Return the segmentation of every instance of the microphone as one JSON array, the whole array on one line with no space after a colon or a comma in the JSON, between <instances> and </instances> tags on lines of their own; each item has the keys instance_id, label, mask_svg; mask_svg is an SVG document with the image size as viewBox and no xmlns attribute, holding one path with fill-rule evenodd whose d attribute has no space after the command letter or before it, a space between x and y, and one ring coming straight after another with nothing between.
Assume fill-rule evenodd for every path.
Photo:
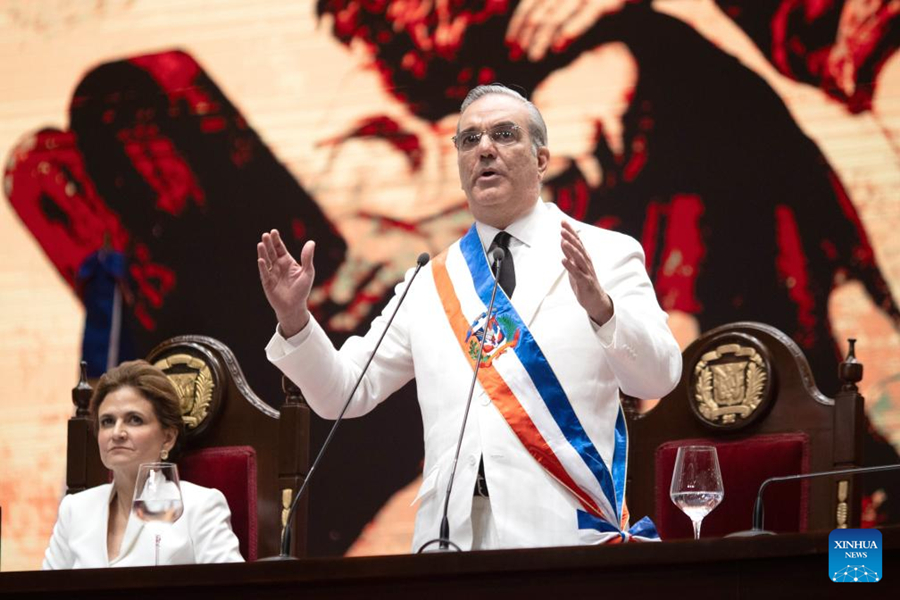
<instances>
[{"instance_id":1,"label":"microphone","mask_svg":"<svg viewBox=\"0 0 900 600\"><path fill-rule=\"evenodd\" d=\"M751 529L730 534L724 537L751 537L761 535L775 535L774 532L763 530L764 513L763 494L766 488L770 483L808 479L824 476L842 475L846 474L851 475L885 471L900 469L900 464L853 468L793 475L767 478L760 486L757 497L755 502Z\"/></svg>"},{"instance_id":2,"label":"microphone","mask_svg":"<svg viewBox=\"0 0 900 600\"><path fill-rule=\"evenodd\" d=\"M484 348L488 335L488 328L493 310L494 302L499 283L499 278L495 276L483 334L476 360L456 449L449 479L445 495L442 518L440 528L439 537L428 541L419 548L417 553L423 553L431 546L438 543L438 547L427 552L449 552L451 545L455 551L462 551L449 537L449 524L448 515L450 498L467 420L470 409ZM497 247L488 254L494 273L499 274L505 254L503 248Z\"/></svg>"},{"instance_id":3,"label":"microphone","mask_svg":"<svg viewBox=\"0 0 900 600\"><path fill-rule=\"evenodd\" d=\"M342 408L312 465L301 487L291 505L282 534L281 547L281 553L277 556L260 559L264 561L299 560L291 555L290 550L292 525L298 504L308 486L319 463L323 457L355 394L363 378L402 304L415 278L421 269L430 261L429 253L424 252L417 257L415 270L400 297L383 331L358 377Z\"/></svg>"}]
</instances>

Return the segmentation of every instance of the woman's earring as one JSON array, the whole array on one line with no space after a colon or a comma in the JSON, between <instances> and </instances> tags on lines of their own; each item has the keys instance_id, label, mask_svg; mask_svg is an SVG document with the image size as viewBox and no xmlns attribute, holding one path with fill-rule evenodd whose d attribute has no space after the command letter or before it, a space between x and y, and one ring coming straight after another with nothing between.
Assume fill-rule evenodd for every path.
<instances>
[{"instance_id":1,"label":"woman's earring","mask_svg":"<svg viewBox=\"0 0 900 600\"><path fill-rule=\"evenodd\" d=\"M160 457L161 461L166 461L168 458L169 453L167 449L163 449L160 454Z\"/></svg>"}]
</instances>

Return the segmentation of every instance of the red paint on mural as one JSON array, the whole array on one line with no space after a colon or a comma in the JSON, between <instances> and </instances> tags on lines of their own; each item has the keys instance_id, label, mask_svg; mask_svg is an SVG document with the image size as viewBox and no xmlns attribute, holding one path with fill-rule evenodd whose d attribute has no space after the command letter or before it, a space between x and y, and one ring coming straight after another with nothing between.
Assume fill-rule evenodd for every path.
<instances>
[{"instance_id":1,"label":"red paint on mural","mask_svg":"<svg viewBox=\"0 0 900 600\"><path fill-rule=\"evenodd\" d=\"M814 329L816 324L815 309L815 299L810 288L808 272L809 264L803 248L799 230L793 210L789 206L780 205L775 208L777 248L776 267L780 281L787 288L789 296L797 308L797 322L798 328L795 340L804 347L812 347L815 343Z\"/></svg>"},{"instance_id":2,"label":"red paint on mural","mask_svg":"<svg viewBox=\"0 0 900 600\"><path fill-rule=\"evenodd\" d=\"M656 272L655 287L662 306L666 310L677 310L692 314L700 313L704 306L697 300L696 285L702 262L706 254L699 223L704 211L704 206L701 198L694 194L678 194L673 197L667 208L664 242L659 263Z\"/></svg>"}]
</instances>

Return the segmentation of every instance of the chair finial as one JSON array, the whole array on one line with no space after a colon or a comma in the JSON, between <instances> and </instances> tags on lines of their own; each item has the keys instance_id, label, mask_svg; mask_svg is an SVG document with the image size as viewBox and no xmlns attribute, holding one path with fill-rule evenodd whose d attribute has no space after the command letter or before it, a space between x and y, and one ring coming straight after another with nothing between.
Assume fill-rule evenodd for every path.
<instances>
[{"instance_id":1,"label":"chair finial","mask_svg":"<svg viewBox=\"0 0 900 600\"><path fill-rule=\"evenodd\" d=\"M305 400L299 387L291 380L286 376L282 376L282 388L285 394L285 405L301 405L305 404Z\"/></svg>"},{"instance_id":2,"label":"chair finial","mask_svg":"<svg viewBox=\"0 0 900 600\"><path fill-rule=\"evenodd\" d=\"M87 362L82 360L80 364L80 378L78 383L72 390L72 400L76 407L76 417L86 417L88 414L88 405L93 394L93 389L88 382L87 373Z\"/></svg>"},{"instance_id":3,"label":"chair finial","mask_svg":"<svg viewBox=\"0 0 900 600\"><path fill-rule=\"evenodd\" d=\"M842 391L858 391L857 383L863 378L863 364L856 359L855 352L855 344L857 340L854 338L848 338L849 347L848 354L844 361L840 363L838 371L839 379L843 382Z\"/></svg>"}]
</instances>

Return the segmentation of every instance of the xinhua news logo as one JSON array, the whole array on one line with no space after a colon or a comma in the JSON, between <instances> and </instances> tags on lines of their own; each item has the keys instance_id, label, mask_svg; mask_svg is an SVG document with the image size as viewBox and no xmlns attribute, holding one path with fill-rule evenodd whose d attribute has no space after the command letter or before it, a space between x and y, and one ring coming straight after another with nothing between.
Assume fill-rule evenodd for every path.
<instances>
[{"instance_id":1,"label":"xinhua news logo","mask_svg":"<svg viewBox=\"0 0 900 600\"><path fill-rule=\"evenodd\" d=\"M834 582L864 583L869 582L880 582L883 576L882 567L882 535L880 531L875 529L834 529L829 536L829 578Z\"/></svg>"}]
</instances>

